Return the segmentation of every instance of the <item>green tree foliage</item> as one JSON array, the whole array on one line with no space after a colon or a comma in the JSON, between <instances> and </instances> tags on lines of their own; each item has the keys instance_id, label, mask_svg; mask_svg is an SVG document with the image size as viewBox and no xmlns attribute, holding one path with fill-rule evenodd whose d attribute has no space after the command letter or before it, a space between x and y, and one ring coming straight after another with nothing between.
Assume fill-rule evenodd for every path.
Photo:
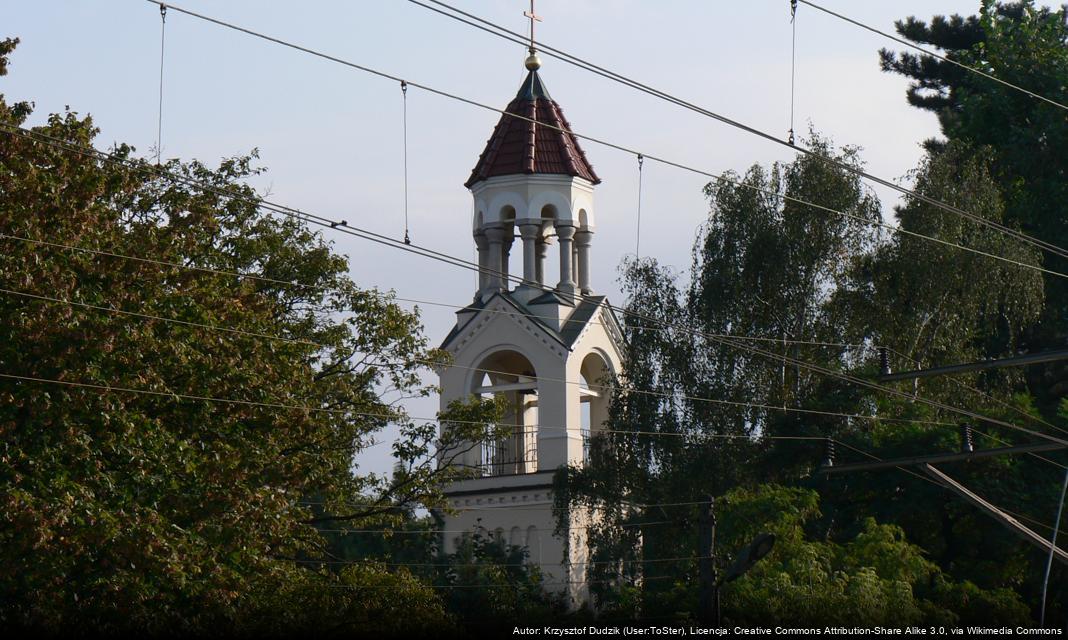
<instances>
[{"instance_id":1,"label":"green tree foliage","mask_svg":"<svg viewBox=\"0 0 1068 640\"><path fill-rule=\"evenodd\" d=\"M628 360L622 390L612 399L612 429L661 434L607 434L596 437L589 466L559 475L555 492L559 505L597 506L606 516L591 532L594 560L629 559L621 568L605 563L592 569L599 580L621 579L631 587L598 590L600 597L623 614L692 611L694 592L674 578L692 574L696 528L690 506L637 509L634 504L676 504L772 481L821 491L824 508L783 505L798 512L796 525L808 538L785 538L803 559L782 564L779 573L749 587L761 598L795 592L796 598L776 609L754 609L783 619L845 609L867 620L883 620L900 604L914 620L985 619L969 602L995 600L1018 612L1019 602L1001 588L1021 589L1033 603L1041 556L979 512L923 479L898 472L837 476L832 481L812 474L822 455L820 443L783 438L831 438L883 456L957 450L959 415L912 399L916 394L1045 431L1017 372L998 373L896 387L901 397L877 391L789 362L792 358L832 371L869 378L878 371L877 344L893 349L895 369L1010 353L1042 306L1043 282L1033 271L910 235L881 232L871 222L881 221L879 202L853 175L821 159L826 156L860 167L857 150L838 150L814 134L808 144L820 155L735 176L705 188L713 209L695 247L689 283L650 260L626 265ZM989 220L1003 221L1003 204L986 155L955 142L929 154L913 176L918 192L962 206ZM1029 458L1001 458L951 470L985 496L1045 522L1054 505L1057 479L1050 469ZM1039 257L977 222L963 220L918 200L906 200L896 211L901 229L1030 264ZM896 540L923 561L923 573L906 579L889 573L889 552L867 563L845 559L840 548L876 538ZM979 447L1020 440L1019 433L983 426L976 438ZM651 327L647 317L674 319L667 332ZM839 461L865 460L863 456L839 447ZM847 213L845 217L798 203L798 199ZM786 586L820 583L817 591ZM900 528L875 527L873 518ZM814 598L806 615L804 597Z\"/></svg>"},{"instance_id":2,"label":"green tree foliage","mask_svg":"<svg viewBox=\"0 0 1068 640\"><path fill-rule=\"evenodd\" d=\"M463 536L459 541L455 552L448 555L436 573L436 579L444 590L447 609L457 617L457 621L469 630L484 628L493 629L510 626L518 621L532 625L557 623L567 611L562 599L548 591L539 568L529 562L527 549L508 544L479 527L470 535Z\"/></svg>"},{"instance_id":3,"label":"green tree foliage","mask_svg":"<svg viewBox=\"0 0 1068 640\"><path fill-rule=\"evenodd\" d=\"M431 393L419 380L427 361L436 357L422 337L417 314L398 307L390 294L360 288L348 277L346 259L299 221L262 211L244 179L256 173L249 157L228 158L216 168L170 160L159 169L137 159L128 145L113 148L125 167L10 133L32 112L26 103L9 104L0 98L0 276L0 373L30 379L0 379L0 625L162 633L308 629L395 628L424 628L444 620L442 601L410 573L373 562L337 567L327 564L329 544L312 524L393 527L404 505L438 503L441 483L450 478L431 455L436 426L410 422L396 402L401 396ZM353 459L388 422L402 424L402 437L393 447L401 472L391 478L353 471ZM90 145L97 132L91 119L72 112L52 116L34 132L75 145ZM479 441L494 406L457 407L450 417L458 422L442 448L445 458L465 440ZM61 248L57 244L144 258L139 261ZM0 74L15 42L0 43ZM167 176L167 172L212 186L206 190ZM267 279L238 278L222 272L256 273ZM77 306L27 294L94 306Z\"/></svg>"},{"instance_id":4,"label":"green tree foliage","mask_svg":"<svg viewBox=\"0 0 1068 640\"><path fill-rule=\"evenodd\" d=\"M931 56L881 51L882 68L914 80L907 95L910 104L937 113L945 138L976 148L989 147L990 171L1004 200L1003 222L1061 248L1068 244L1065 210L1068 194L1065 168L1068 164L1068 121L1065 110ZM897 31L908 40L941 48L950 59L981 69L1001 79L1058 102L1068 105L1068 29L1066 8L1055 10L1036 6L1032 0L1005 3L983 0L978 16L934 16L929 23L912 17L897 23ZM1062 347L1068 332L1068 285L1063 278L1049 276L1046 281L1047 303L1040 321L1026 337L1026 345L1035 348ZM1063 367L1037 368L1031 386L1054 414L1057 399L1066 393ZM1042 263L1049 269L1065 272L1068 261L1046 254ZM942 143L930 142L933 149Z\"/></svg>"},{"instance_id":5,"label":"green tree foliage","mask_svg":"<svg viewBox=\"0 0 1068 640\"><path fill-rule=\"evenodd\" d=\"M950 625L963 621L1001 626L1028 623L1029 610L1012 590L1004 589L985 591L968 582L952 582L925 554L921 548L906 541L901 528L866 519L858 535L842 544L813 539L805 532L805 525L819 517L818 497L814 491L766 485L750 490L741 489L730 492L721 503L720 545L726 549L743 549L758 532L772 532L777 538L772 552L743 577L723 587L724 614L729 620L755 623L786 622L797 624L860 626L926 624Z\"/></svg>"},{"instance_id":6,"label":"green tree foliage","mask_svg":"<svg viewBox=\"0 0 1068 640\"><path fill-rule=\"evenodd\" d=\"M812 532L820 517L819 499L816 491L770 484L731 490L717 501L717 565L721 576L735 556L760 533L772 533L776 540L772 551L739 579L724 584L721 593L723 624L767 624L868 626L945 625L967 622L997 625L1028 624L1029 610L1010 589L983 590L968 581L956 582L929 559L921 548L906 541L902 529L867 518L855 535L840 542L821 539ZM690 556L671 571L660 572L653 561L645 564L644 593L632 583L621 581L602 591L605 618L647 617L660 620L691 621L696 617L698 588L695 553L682 553ZM687 528L693 532L693 519Z\"/></svg>"}]
</instances>

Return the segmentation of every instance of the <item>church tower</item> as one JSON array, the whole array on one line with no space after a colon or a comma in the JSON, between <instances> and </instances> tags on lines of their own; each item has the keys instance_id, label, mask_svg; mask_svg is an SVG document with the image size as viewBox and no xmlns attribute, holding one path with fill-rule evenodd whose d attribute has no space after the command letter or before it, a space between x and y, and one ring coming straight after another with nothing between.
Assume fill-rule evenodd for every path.
<instances>
[{"instance_id":1,"label":"church tower","mask_svg":"<svg viewBox=\"0 0 1068 640\"><path fill-rule=\"evenodd\" d=\"M622 369L622 332L604 296L596 296L590 279L591 248L595 234L594 187L600 182L559 106L550 96L538 72L541 64L533 49L526 61L528 75L501 117L466 184L474 199L472 231L480 268L475 301L458 312L456 324L441 346L453 355L452 365L440 370L442 410L453 400L503 395L509 408L502 422L510 435L500 440L472 444L455 462L471 470L471 477L450 486L446 492L452 513L444 515L445 551L455 550L461 532L481 531L528 550L530 561L541 566L548 588L565 594L573 607L586 601L586 527L595 515L585 511L568 513L568 535L556 536L552 489L553 473L563 466L585 464L590 438L606 427L608 394L601 389ZM510 264L514 254L522 254L514 268Z\"/></svg>"}]
</instances>

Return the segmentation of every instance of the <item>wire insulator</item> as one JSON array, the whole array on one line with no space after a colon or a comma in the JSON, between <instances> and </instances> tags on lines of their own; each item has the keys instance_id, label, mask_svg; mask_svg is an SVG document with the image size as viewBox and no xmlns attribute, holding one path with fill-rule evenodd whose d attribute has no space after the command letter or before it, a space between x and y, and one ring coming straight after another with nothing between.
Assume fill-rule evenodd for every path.
<instances>
[{"instance_id":1,"label":"wire insulator","mask_svg":"<svg viewBox=\"0 0 1068 640\"><path fill-rule=\"evenodd\" d=\"M833 467L835 462L836 454L835 444L834 440L830 438L826 438L825 441L824 458L822 464L823 467Z\"/></svg>"},{"instance_id":2,"label":"wire insulator","mask_svg":"<svg viewBox=\"0 0 1068 640\"><path fill-rule=\"evenodd\" d=\"M889 349L886 347L879 347L878 351L879 355L880 371L881 375L886 376L892 373L889 360Z\"/></svg>"},{"instance_id":3,"label":"wire insulator","mask_svg":"<svg viewBox=\"0 0 1068 640\"><path fill-rule=\"evenodd\" d=\"M971 426L967 424L960 424L961 453L970 453L974 451L973 434Z\"/></svg>"}]
</instances>

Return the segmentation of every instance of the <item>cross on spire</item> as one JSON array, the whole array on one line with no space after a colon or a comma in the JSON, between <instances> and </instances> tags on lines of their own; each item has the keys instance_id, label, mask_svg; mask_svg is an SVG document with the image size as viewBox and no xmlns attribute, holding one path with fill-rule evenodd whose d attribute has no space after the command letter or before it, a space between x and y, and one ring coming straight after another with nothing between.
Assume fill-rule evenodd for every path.
<instances>
[{"instance_id":1,"label":"cross on spire","mask_svg":"<svg viewBox=\"0 0 1068 640\"><path fill-rule=\"evenodd\" d=\"M535 53L535 22L541 22L542 18L535 13L535 0L530 0L530 11L524 11L523 15L529 19L530 25L530 41L529 50L531 54Z\"/></svg>"}]
</instances>

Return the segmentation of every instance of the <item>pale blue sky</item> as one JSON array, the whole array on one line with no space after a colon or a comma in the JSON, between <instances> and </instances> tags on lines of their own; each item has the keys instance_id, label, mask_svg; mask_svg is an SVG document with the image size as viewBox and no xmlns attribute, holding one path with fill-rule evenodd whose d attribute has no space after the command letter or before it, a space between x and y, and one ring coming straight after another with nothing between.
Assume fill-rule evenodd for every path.
<instances>
[{"instance_id":1,"label":"pale blue sky","mask_svg":"<svg viewBox=\"0 0 1068 640\"><path fill-rule=\"evenodd\" d=\"M171 11L168 15L162 154L212 162L257 147L268 173L256 183L280 202L399 237L403 231L401 93L396 84ZM659 0L540 0L538 36L544 42L753 126L784 136L789 126L790 25L788 0ZM156 137L160 19L157 7L141 0L3 0L0 4L0 37L22 37L8 76L0 81L0 94L37 103L33 124L65 106L92 115L102 130L98 143L129 142L148 156ZM524 49L434 14L403 0L310 2L185 0L178 5L501 108L512 98L523 76ZM859 145L872 173L898 179L917 163L922 140L938 132L935 117L905 104L905 80L878 71L877 50L889 42L801 5L798 15L796 129L805 132L809 122L839 143ZM715 172L791 158L787 150L543 56L542 79L577 131ZM409 92L409 194L413 241L444 252L471 258L470 197L463 184L499 117L413 88ZM637 172L634 157L587 142L583 147L603 181L596 193L598 228L593 247L593 286L619 303L616 266L635 247ZM688 265L692 240L707 211L699 176L647 162L645 168L641 250L683 271ZM474 290L473 274L339 234L336 247L350 256L353 276L360 285L394 289L402 296L458 304L469 303ZM944 13L976 13L979 0L824 0L825 6L889 31L895 19ZM518 31L525 31L524 0L455 0L456 5ZM449 309L423 308L427 333L436 344L454 321ZM385 472L391 465L383 445L359 460L364 468ZM412 404L414 415L434 415L436 400Z\"/></svg>"}]
</instances>

